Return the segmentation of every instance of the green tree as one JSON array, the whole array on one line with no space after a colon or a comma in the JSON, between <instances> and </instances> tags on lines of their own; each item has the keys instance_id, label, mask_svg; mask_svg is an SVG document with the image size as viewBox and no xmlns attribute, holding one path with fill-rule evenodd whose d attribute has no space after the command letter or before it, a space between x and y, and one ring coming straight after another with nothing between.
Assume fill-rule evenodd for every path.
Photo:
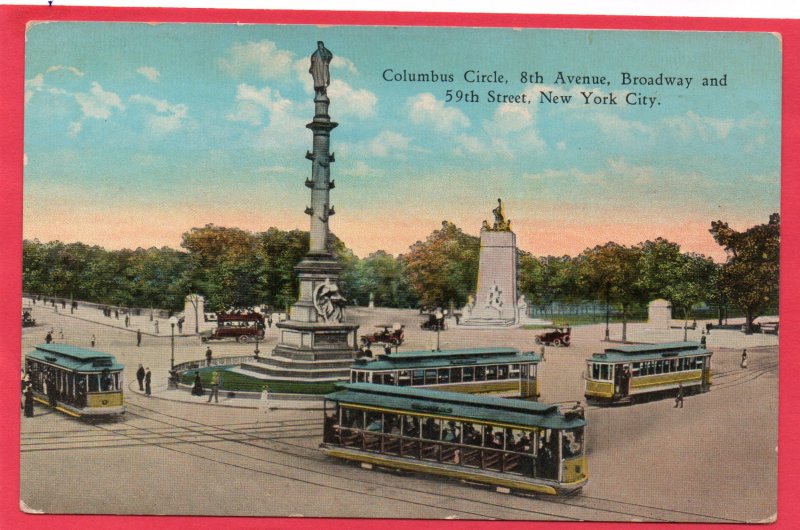
<instances>
[{"instance_id":1,"label":"green tree","mask_svg":"<svg viewBox=\"0 0 800 530\"><path fill-rule=\"evenodd\" d=\"M734 230L725 222L719 220L712 222L710 232L718 244L724 247L728 257L720 272L719 285L726 299L744 312L746 320L746 331L751 334L753 322L767 308L777 306L779 293L779 279L780 215L774 212L767 223L754 226L742 232Z\"/></svg>"},{"instance_id":2,"label":"green tree","mask_svg":"<svg viewBox=\"0 0 800 530\"><path fill-rule=\"evenodd\" d=\"M716 266L710 258L696 253L682 253L679 245L659 237L654 241L647 241L640 244L641 250L640 266L642 283L649 299L664 298L670 302L674 311L682 315L684 322L684 340L686 340L686 330L689 314L696 304L713 299L713 289Z\"/></svg>"},{"instance_id":3,"label":"green tree","mask_svg":"<svg viewBox=\"0 0 800 530\"><path fill-rule=\"evenodd\" d=\"M447 306L451 301L458 307L466 303L469 292L474 289L477 281L480 241L478 237L468 235L452 223L443 220L441 228L432 232L424 242L420 241L413 244L404 258L407 268L410 282L420 302L429 306Z\"/></svg>"},{"instance_id":4,"label":"green tree","mask_svg":"<svg viewBox=\"0 0 800 530\"><path fill-rule=\"evenodd\" d=\"M403 256L396 258L380 249L363 259L358 260L354 272L350 296L359 301L362 305L368 302L370 294L373 294L375 305L381 307L410 307L416 305L417 301L416 293L413 291L407 270L407 266Z\"/></svg>"},{"instance_id":5,"label":"green tree","mask_svg":"<svg viewBox=\"0 0 800 530\"><path fill-rule=\"evenodd\" d=\"M627 319L632 307L646 299L646 291L643 287L639 265L642 250L638 247L626 247L613 242L609 242L586 250L577 258L579 268L578 281L581 288L587 293L591 293L595 299L602 300L609 304L613 304L621 310L623 319L622 336L623 341L627 340Z\"/></svg>"}]
</instances>

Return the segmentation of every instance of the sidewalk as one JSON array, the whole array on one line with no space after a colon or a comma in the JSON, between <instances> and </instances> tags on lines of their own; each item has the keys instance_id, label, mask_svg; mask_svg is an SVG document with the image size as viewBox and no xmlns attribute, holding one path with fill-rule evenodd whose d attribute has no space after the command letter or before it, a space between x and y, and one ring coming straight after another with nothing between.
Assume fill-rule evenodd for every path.
<instances>
[{"instance_id":1,"label":"sidewalk","mask_svg":"<svg viewBox=\"0 0 800 530\"><path fill-rule=\"evenodd\" d=\"M207 402L210 394L209 388L204 390L205 394L201 396L192 395L190 391L173 389L164 384L151 386L152 393L149 399L155 399L199 405L245 409L264 409L265 406L260 399L233 397L229 396L230 392L222 390L219 393L219 402ZM317 399L293 399L270 394L267 409L274 410L290 409L297 410L323 410L322 396ZM128 392L146 398L143 391L138 391L138 382L134 381L128 385Z\"/></svg>"}]
</instances>

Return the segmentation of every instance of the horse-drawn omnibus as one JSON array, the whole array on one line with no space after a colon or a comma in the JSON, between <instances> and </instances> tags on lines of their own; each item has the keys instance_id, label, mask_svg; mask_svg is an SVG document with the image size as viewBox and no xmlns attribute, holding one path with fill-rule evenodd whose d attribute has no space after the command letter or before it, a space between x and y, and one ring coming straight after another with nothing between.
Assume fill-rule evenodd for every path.
<instances>
[{"instance_id":1,"label":"horse-drawn omnibus","mask_svg":"<svg viewBox=\"0 0 800 530\"><path fill-rule=\"evenodd\" d=\"M541 359L540 355L508 347L496 347L433 351L413 351L379 355L376 359L362 358L357 360L351 368L351 383L361 382L400 386L424 387L455 392L480 394L488 393L525 398L538 398L538 388L537 367Z\"/></svg>"},{"instance_id":2,"label":"horse-drawn omnibus","mask_svg":"<svg viewBox=\"0 0 800 530\"><path fill-rule=\"evenodd\" d=\"M342 384L341 390L325 396L323 440L321 447L330 456L356 462L367 468L374 466L437 475L494 486L501 492L519 491L552 494L569 493L583 487L588 480L585 422L582 410L561 411L557 406L522 400L444 392L426 389L361 383Z\"/></svg>"},{"instance_id":3,"label":"horse-drawn omnibus","mask_svg":"<svg viewBox=\"0 0 800 530\"><path fill-rule=\"evenodd\" d=\"M695 342L676 342L659 344L619 346L605 349L604 353L596 353L587 360L587 370L585 376L585 398L601 403L628 402L662 393L675 393L681 385L686 392L706 391L711 385L712 376L711 367L712 352Z\"/></svg>"},{"instance_id":4,"label":"horse-drawn omnibus","mask_svg":"<svg viewBox=\"0 0 800 530\"><path fill-rule=\"evenodd\" d=\"M77 417L93 417L110 416L124 413L123 396L123 365L117 362L113 355L93 350L62 344L41 344L25 356L25 370L30 380L34 393L34 399L43 404L49 405L66 414Z\"/></svg>"}]
</instances>

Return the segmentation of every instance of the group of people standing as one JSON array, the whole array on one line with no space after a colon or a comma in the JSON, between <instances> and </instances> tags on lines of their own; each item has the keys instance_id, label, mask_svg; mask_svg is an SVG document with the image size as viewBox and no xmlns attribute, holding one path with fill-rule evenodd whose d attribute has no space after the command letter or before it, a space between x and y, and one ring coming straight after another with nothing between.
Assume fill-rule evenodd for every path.
<instances>
[{"instance_id":1,"label":"group of people standing","mask_svg":"<svg viewBox=\"0 0 800 530\"><path fill-rule=\"evenodd\" d=\"M151 396L151 383L152 375L149 367L144 368L142 364L140 363L136 373L136 377L139 385L139 390L144 392L146 396Z\"/></svg>"}]
</instances>

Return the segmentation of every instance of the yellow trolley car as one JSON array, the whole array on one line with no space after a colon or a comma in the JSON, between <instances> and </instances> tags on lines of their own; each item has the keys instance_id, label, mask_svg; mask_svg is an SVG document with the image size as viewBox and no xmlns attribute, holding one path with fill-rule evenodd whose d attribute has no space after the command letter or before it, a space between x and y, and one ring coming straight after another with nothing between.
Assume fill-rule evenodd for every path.
<instances>
[{"instance_id":1,"label":"yellow trolley car","mask_svg":"<svg viewBox=\"0 0 800 530\"><path fill-rule=\"evenodd\" d=\"M117 363L114 356L106 353L62 344L41 344L25 356L25 369L30 379L36 401L49 405L66 414L76 417L97 417L117 415L125 412L123 401L123 364Z\"/></svg>"},{"instance_id":2,"label":"yellow trolley car","mask_svg":"<svg viewBox=\"0 0 800 530\"><path fill-rule=\"evenodd\" d=\"M573 492L584 486L588 479L585 429L586 423L581 409L562 412L557 406L522 400L454 393L426 389L361 383L342 384L341 390L325 396L323 442L320 447L330 456L360 463L365 469L373 466L443 476L493 486L504 492L514 491L553 494Z\"/></svg>"},{"instance_id":3,"label":"yellow trolley car","mask_svg":"<svg viewBox=\"0 0 800 530\"><path fill-rule=\"evenodd\" d=\"M401 386L423 387L441 390L474 394L496 394L510 397L535 398L539 396L538 388L537 367L542 358L538 354L520 352L517 348L497 347L436 351L412 351L381 355L374 359L358 359L351 369L351 383L359 382Z\"/></svg>"},{"instance_id":4,"label":"yellow trolley car","mask_svg":"<svg viewBox=\"0 0 800 530\"><path fill-rule=\"evenodd\" d=\"M675 393L681 385L685 392L707 391L710 386L712 378L711 365L712 352L694 342L677 342L659 344L622 346L605 349L604 353L595 353L587 362L587 370L585 376L585 398L600 403L631 402L646 396L651 396L661 393Z\"/></svg>"}]
</instances>

